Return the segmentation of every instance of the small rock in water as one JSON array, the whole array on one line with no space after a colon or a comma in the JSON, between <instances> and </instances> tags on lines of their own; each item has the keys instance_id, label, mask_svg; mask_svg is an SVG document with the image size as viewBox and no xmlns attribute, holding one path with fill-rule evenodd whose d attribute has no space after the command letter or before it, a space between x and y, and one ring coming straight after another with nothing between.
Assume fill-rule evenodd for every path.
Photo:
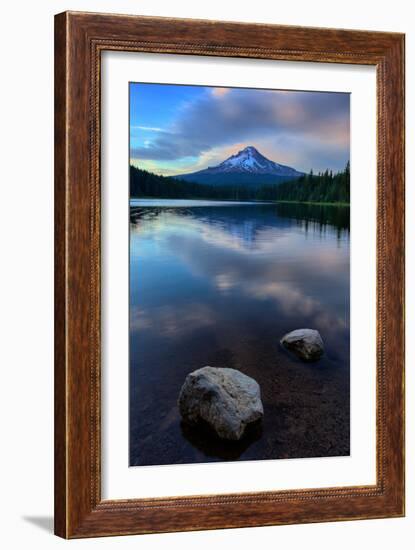
<instances>
[{"instance_id":1,"label":"small rock in water","mask_svg":"<svg viewBox=\"0 0 415 550\"><path fill-rule=\"evenodd\" d=\"M184 421L194 424L201 420L205 421L216 433L220 438L230 440L239 440L243 435L247 425L258 420L263 417L263 407L260 395L260 387L255 380L237 370L229 368L218 368L206 366L188 374L181 389L178 401L180 412Z\"/></svg>"},{"instance_id":2,"label":"small rock in water","mask_svg":"<svg viewBox=\"0 0 415 550\"><path fill-rule=\"evenodd\" d=\"M317 330L309 329L297 329L285 335L279 342L286 348L291 351L301 359L305 361L316 361L324 354L324 345L321 336Z\"/></svg>"}]
</instances>

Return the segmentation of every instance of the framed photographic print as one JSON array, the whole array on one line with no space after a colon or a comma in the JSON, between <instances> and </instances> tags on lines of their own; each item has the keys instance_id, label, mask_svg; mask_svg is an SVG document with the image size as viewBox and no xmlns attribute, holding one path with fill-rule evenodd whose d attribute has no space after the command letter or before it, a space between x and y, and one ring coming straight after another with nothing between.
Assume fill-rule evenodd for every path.
<instances>
[{"instance_id":1,"label":"framed photographic print","mask_svg":"<svg viewBox=\"0 0 415 550\"><path fill-rule=\"evenodd\" d=\"M403 516L404 512L404 40L403 34L66 12L55 19L55 533L70 538Z\"/></svg>"}]
</instances>

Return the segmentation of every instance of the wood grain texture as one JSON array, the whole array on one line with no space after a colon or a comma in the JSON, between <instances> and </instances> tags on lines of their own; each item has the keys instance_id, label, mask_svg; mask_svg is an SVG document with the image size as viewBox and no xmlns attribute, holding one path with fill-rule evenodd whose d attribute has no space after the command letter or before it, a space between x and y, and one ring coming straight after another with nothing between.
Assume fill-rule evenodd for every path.
<instances>
[{"instance_id":1,"label":"wood grain texture","mask_svg":"<svg viewBox=\"0 0 415 550\"><path fill-rule=\"evenodd\" d=\"M54 341L55 370L54 385L54 431L55 445L54 468L54 486L55 492L54 507L55 529L56 533L62 534L66 532L65 522L67 513L66 502L66 407L66 362L65 358L66 338L66 292L65 288L66 274L66 169L66 122L67 112L66 105L67 101L66 86L66 57L65 50L67 41L66 34L66 24L55 24L55 33L55 141L54 195L55 199L54 218L55 239L54 243L55 265L54 296L54 328L55 332Z\"/></svg>"},{"instance_id":2,"label":"wood grain texture","mask_svg":"<svg viewBox=\"0 0 415 550\"><path fill-rule=\"evenodd\" d=\"M283 524L400 516L404 514L404 132L404 38L401 34L188 20L66 12L55 17L55 377L55 533L67 538ZM372 486L240 494L109 501L101 501L100 411L101 407L100 376L100 56L102 50L133 51L375 65L377 69L378 136L377 221L377 483Z\"/></svg>"}]
</instances>

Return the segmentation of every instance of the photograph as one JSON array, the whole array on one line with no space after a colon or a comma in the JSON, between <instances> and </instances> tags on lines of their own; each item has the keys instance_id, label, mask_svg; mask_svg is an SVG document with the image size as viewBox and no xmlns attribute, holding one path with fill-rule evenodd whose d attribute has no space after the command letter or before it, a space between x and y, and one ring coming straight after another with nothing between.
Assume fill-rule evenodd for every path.
<instances>
[{"instance_id":1,"label":"photograph","mask_svg":"<svg viewBox=\"0 0 415 550\"><path fill-rule=\"evenodd\" d=\"M2 336L0 358L4 373L0 403L2 455L1 503L2 547L6 550L63 550L66 540L80 550L252 550L272 548L294 550L411 549L415 536L415 337L415 154L415 109L407 98L415 98L415 35L412 3L404 1L372 3L353 0L339 6L322 0L309 2L152 0L147 3L115 0L18 2L2 4L2 71L0 132L2 136L1 285Z\"/></svg>"},{"instance_id":2,"label":"photograph","mask_svg":"<svg viewBox=\"0 0 415 550\"><path fill-rule=\"evenodd\" d=\"M350 456L350 94L337 92L220 87L129 82L129 237L129 466L169 465L231 461Z\"/></svg>"}]
</instances>

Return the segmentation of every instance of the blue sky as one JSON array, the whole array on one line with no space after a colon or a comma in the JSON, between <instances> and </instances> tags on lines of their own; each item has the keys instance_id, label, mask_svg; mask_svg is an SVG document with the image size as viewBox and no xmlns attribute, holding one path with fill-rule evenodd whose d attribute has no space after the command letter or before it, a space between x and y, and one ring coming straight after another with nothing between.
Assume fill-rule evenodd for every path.
<instances>
[{"instance_id":1,"label":"blue sky","mask_svg":"<svg viewBox=\"0 0 415 550\"><path fill-rule=\"evenodd\" d=\"M130 83L130 159L132 164L158 174L169 175L191 172L215 165L248 145L253 145L263 154L270 159L306 172L312 169L316 172L327 168L336 171L341 170L349 159L349 143L350 95L341 93L264 90L159 84Z\"/></svg>"}]
</instances>

